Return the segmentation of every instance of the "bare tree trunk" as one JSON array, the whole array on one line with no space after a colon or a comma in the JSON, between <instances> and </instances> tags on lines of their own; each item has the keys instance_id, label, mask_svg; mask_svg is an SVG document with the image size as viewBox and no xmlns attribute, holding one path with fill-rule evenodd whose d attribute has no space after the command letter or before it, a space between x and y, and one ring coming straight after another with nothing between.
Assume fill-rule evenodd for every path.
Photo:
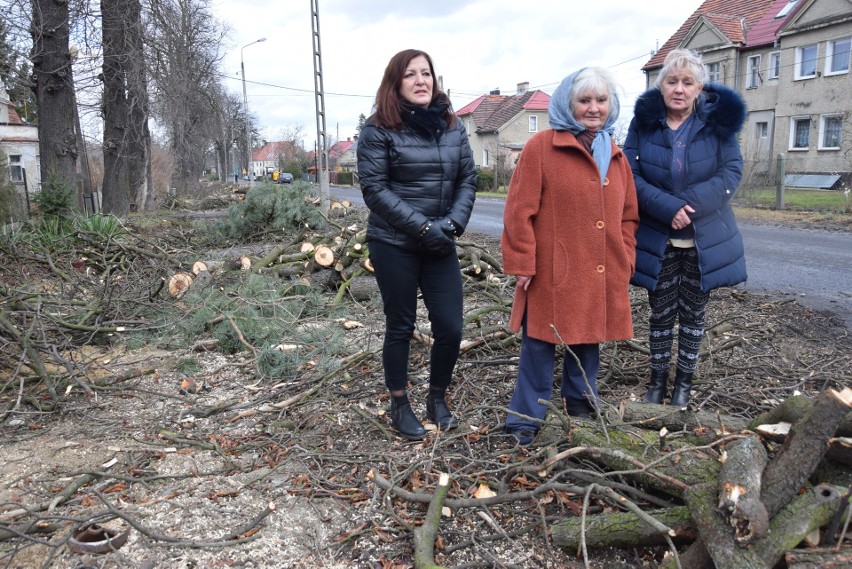
<instances>
[{"instance_id":1,"label":"bare tree trunk","mask_svg":"<svg viewBox=\"0 0 852 569\"><path fill-rule=\"evenodd\" d=\"M76 110L73 87L72 58L69 49L69 10L67 2L60 0L33 0L33 17L31 31L33 42L33 67L39 111L39 147L42 180L47 181L53 177L68 188L75 188L76 161L78 152L75 125Z\"/></svg>"},{"instance_id":2,"label":"bare tree trunk","mask_svg":"<svg viewBox=\"0 0 852 569\"><path fill-rule=\"evenodd\" d=\"M150 177L150 136L147 125L148 107L146 76L144 65L142 41L141 6L137 0L104 0L102 4L104 56L103 70L104 86L104 166L103 211L122 214L132 209L144 209L148 198Z\"/></svg>"}]
</instances>

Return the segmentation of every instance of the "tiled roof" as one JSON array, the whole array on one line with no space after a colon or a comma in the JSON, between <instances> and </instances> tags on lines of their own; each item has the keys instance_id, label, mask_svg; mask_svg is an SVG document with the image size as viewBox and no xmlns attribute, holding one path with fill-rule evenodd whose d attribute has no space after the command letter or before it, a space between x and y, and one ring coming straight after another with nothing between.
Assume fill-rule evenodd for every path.
<instances>
[{"instance_id":1,"label":"tiled roof","mask_svg":"<svg viewBox=\"0 0 852 569\"><path fill-rule=\"evenodd\" d=\"M328 154L330 158L336 158L348 151L354 145L354 141L350 140L344 141L338 141L328 150Z\"/></svg>"},{"instance_id":2,"label":"tiled roof","mask_svg":"<svg viewBox=\"0 0 852 569\"><path fill-rule=\"evenodd\" d=\"M806 2L799 2L798 5L788 12L787 17L776 18L776 16L790 0L774 0L772 7L764 13L763 17L748 30L747 41L747 45L754 46L769 44L773 43L777 38L778 31Z\"/></svg>"},{"instance_id":3,"label":"tiled roof","mask_svg":"<svg viewBox=\"0 0 852 569\"><path fill-rule=\"evenodd\" d=\"M718 27L735 43L746 44L751 41L750 30L777 4L779 0L706 0L696 10L662 46L642 68L646 70L661 67L666 56L671 50L678 47L702 15L708 20ZM743 23L745 27L745 37L742 30Z\"/></svg>"},{"instance_id":4,"label":"tiled roof","mask_svg":"<svg viewBox=\"0 0 852 569\"><path fill-rule=\"evenodd\" d=\"M276 161L281 157L286 159L294 154L294 146L292 141L276 141L274 142L268 142L261 148L253 150L252 155L252 161Z\"/></svg>"},{"instance_id":5,"label":"tiled roof","mask_svg":"<svg viewBox=\"0 0 852 569\"><path fill-rule=\"evenodd\" d=\"M703 16L720 30L731 42L738 43L745 43L745 31L743 28L743 17L725 14L708 13Z\"/></svg>"},{"instance_id":6,"label":"tiled roof","mask_svg":"<svg viewBox=\"0 0 852 569\"><path fill-rule=\"evenodd\" d=\"M544 92L536 90L514 95L483 95L459 110L456 114L460 116L472 115L473 120L479 131L492 132L497 130L524 110L533 110L538 111L547 110L550 96Z\"/></svg>"},{"instance_id":7,"label":"tiled roof","mask_svg":"<svg viewBox=\"0 0 852 569\"><path fill-rule=\"evenodd\" d=\"M16 111L13 104L8 104L9 122L10 125L23 125L25 124Z\"/></svg>"}]
</instances>

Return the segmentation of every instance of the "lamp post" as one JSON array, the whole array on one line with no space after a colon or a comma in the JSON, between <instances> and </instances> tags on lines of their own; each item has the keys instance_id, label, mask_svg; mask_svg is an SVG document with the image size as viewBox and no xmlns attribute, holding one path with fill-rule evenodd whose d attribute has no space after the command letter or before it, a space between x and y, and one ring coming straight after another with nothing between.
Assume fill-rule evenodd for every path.
<instances>
[{"instance_id":1,"label":"lamp post","mask_svg":"<svg viewBox=\"0 0 852 569\"><path fill-rule=\"evenodd\" d=\"M246 127L247 155L247 166L246 170L250 182L251 178L250 167L251 169L251 145L250 118L248 108L246 86L243 51L248 46L266 41L266 37L262 37L241 47L241 65L242 81L244 101L244 107Z\"/></svg>"}]
</instances>

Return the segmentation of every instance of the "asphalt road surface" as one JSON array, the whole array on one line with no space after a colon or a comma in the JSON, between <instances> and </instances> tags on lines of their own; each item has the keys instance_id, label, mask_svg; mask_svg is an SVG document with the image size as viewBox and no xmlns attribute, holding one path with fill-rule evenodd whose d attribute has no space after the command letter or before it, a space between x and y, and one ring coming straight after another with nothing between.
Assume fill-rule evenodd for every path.
<instances>
[{"instance_id":1,"label":"asphalt road surface","mask_svg":"<svg viewBox=\"0 0 852 569\"><path fill-rule=\"evenodd\" d=\"M749 279L741 288L754 292L791 295L802 305L824 312L830 312L843 321L848 329L852 330L852 233L807 229L794 229L771 225L755 225L740 220L739 225L745 244ZM478 197L467 230L497 237L502 232L503 199ZM333 187L330 193L340 199L347 199L354 204L364 206L359 188Z\"/></svg>"}]
</instances>

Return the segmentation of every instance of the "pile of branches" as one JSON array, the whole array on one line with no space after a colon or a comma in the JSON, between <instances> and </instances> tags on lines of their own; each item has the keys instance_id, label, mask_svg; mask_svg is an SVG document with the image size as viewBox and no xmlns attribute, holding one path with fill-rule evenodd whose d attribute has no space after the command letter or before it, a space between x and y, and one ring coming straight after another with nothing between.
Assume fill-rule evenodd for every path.
<instances>
[{"instance_id":1,"label":"pile of branches","mask_svg":"<svg viewBox=\"0 0 852 569\"><path fill-rule=\"evenodd\" d=\"M518 338L505 328L514 280L502 272L495 242L470 236L458 248L465 284L465 338L451 399L466 421L456 432L433 431L426 443L404 443L389 429L376 333L381 331L381 310L364 243L363 213L342 203L332 208L322 228L302 228L271 241L200 251L197 230L157 225L157 239L138 227L110 240L80 232L71 249L23 249L4 241L0 323L3 364L14 371L4 385L5 419L29 405L58 409L68 385L89 392L124 384L154 392L150 368L133 367L109 374L93 374L96 358L86 355L85 345L119 343L129 330L150 332L187 317L193 301L253 274L278 278L281 297L321 290L329 307L346 307L355 337L348 350L325 367L302 365L286 380L235 395L221 385L210 391L184 387L175 424L191 415L193 436L163 431L149 435L179 448L199 447L200 441L231 440L227 448L208 442L203 449L249 469L248 449L275 448L266 459L273 471L289 462L317 464L315 471L288 478L285 493L312 498L327 497L353 505L352 527L336 536L335 557L352 562L434 568L436 561L462 566L529 567L549 556L581 556L588 567L601 552L615 547L675 567L771 567L783 558L790 568L848 564L848 460L850 359L846 336L808 338L807 324L823 330L825 321L788 301L728 290L714 295L692 403L684 409L638 403L649 355L643 340L604 345L599 385L603 403L594 422L575 421L554 405L533 447L521 449L501 431L517 368ZM106 472L94 472L17 514L16 527L43 527L47 514L79 494L96 493L118 481ZM245 384L269 380L260 364L262 347L243 332L250 323L220 314L218 322L232 329L241 342L236 356L247 359ZM415 333L411 364L412 398L426 393L430 336L426 326ZM633 290L636 338L646 338L647 303ZM205 326L188 349L216 350L219 343ZM253 538L263 537L263 521L275 508L261 511L250 527ZM131 514L114 507L108 512L138 528L145 527ZM151 485L129 471L120 483ZM535 539L544 547L519 546L519 539ZM335 447L341 429L346 433L346 449ZM29 530L15 529L4 538L19 538ZM496 553L499 542L510 544L506 555ZM164 536L148 530L147 539L156 542ZM214 386L217 371L206 375Z\"/></svg>"}]
</instances>

